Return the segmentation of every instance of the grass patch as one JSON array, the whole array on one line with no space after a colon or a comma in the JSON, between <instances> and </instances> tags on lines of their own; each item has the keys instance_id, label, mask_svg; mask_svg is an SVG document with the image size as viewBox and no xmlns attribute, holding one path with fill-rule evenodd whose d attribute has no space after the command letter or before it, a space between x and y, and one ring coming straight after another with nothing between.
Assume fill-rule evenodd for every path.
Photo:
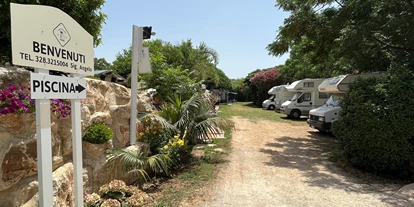
<instances>
[{"instance_id":1,"label":"grass patch","mask_svg":"<svg viewBox=\"0 0 414 207\"><path fill-rule=\"evenodd\" d=\"M254 104L246 102L237 102L239 103L234 103L230 105L220 105L219 109L221 112L219 113L222 117L229 118L236 116L240 116L254 122L261 120L273 121L274 122L281 122L288 123L294 125L307 125L306 120L308 119L305 117L300 118L302 119L296 120L288 119L285 114L277 113L272 110L266 110L255 106Z\"/></svg>"},{"instance_id":2,"label":"grass patch","mask_svg":"<svg viewBox=\"0 0 414 207\"><path fill-rule=\"evenodd\" d=\"M225 158L231 150L231 144L230 142L233 130L229 129L225 131L225 139L213 139L213 143L217 146L211 147L207 147L207 146L203 148L204 154L204 158L197 160L193 160L190 166L180 173L174 176L175 183L171 185L162 190L162 196L150 207L169 207L178 206L182 199L186 197L187 198L193 196L198 192L195 191L199 189L203 186L209 181L215 178L217 171L217 167L221 164L225 162ZM225 153L218 153L213 150L217 148L224 149Z\"/></svg>"}]
</instances>

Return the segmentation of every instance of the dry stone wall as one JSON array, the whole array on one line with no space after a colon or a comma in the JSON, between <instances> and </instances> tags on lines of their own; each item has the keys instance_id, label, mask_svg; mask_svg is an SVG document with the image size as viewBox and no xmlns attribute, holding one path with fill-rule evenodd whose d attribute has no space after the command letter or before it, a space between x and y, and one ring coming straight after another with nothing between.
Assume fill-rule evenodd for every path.
<instances>
[{"instance_id":1,"label":"dry stone wall","mask_svg":"<svg viewBox=\"0 0 414 207\"><path fill-rule=\"evenodd\" d=\"M101 185L108 183L114 179L128 179L117 166L107 165L105 150L112 148L123 148L129 143L130 98L131 94L130 89L120 85L99 80L87 79L87 98L82 101L82 129L83 135L91 125L98 123L106 123L114 132L113 139L103 144L94 144L83 142L84 190L88 193L97 191ZM35 113L19 115L15 114L0 115L0 191L0 207L38 206L37 157L37 145ZM71 162L72 154L71 118L58 118L52 114L51 120L53 167L53 182L55 206L73 206L73 166ZM137 107L140 112L152 112L150 96L144 92L138 94L138 103Z\"/></svg>"}]
</instances>

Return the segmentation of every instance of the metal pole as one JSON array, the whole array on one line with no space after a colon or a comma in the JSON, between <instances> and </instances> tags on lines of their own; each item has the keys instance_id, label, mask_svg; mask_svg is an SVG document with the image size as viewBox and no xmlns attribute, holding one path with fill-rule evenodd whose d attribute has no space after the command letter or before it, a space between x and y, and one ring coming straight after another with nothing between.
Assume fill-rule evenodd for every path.
<instances>
[{"instance_id":1,"label":"metal pole","mask_svg":"<svg viewBox=\"0 0 414 207\"><path fill-rule=\"evenodd\" d=\"M143 29L144 28L133 25L132 52L131 78L131 106L130 129L130 143L131 145L136 144L136 124L138 111L137 110L137 101L138 79L138 65L141 58L142 52L143 30Z\"/></svg>"},{"instance_id":2,"label":"metal pole","mask_svg":"<svg viewBox=\"0 0 414 207\"><path fill-rule=\"evenodd\" d=\"M74 179L75 206L80 207L84 206L83 199L83 165L82 154L81 121L81 108L80 99L71 99L71 108L72 130L72 149L73 157ZM71 74L71 77L77 78L81 77L77 74Z\"/></svg>"},{"instance_id":3,"label":"metal pole","mask_svg":"<svg viewBox=\"0 0 414 207\"><path fill-rule=\"evenodd\" d=\"M53 206L53 195L52 172L52 152L51 131L50 108L50 99L37 99L35 104L36 110L36 128L38 164L38 179L39 187L38 185L39 197L39 207L49 207ZM49 70L39 69L35 69L35 72L41 74L49 74Z\"/></svg>"}]
</instances>

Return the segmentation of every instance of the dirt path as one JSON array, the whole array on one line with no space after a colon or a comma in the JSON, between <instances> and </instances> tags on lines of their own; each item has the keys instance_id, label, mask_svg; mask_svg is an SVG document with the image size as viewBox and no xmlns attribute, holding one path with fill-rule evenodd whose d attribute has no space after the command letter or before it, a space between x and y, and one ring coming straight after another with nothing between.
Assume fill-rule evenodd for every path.
<instances>
[{"instance_id":1,"label":"dirt path","mask_svg":"<svg viewBox=\"0 0 414 207\"><path fill-rule=\"evenodd\" d=\"M384 206L413 206L406 199L394 193L401 185L365 184L362 180L353 178L329 162L325 152L331 146L335 139L320 134L306 126L293 126L289 124L264 121L254 123L246 119L235 117L236 130L233 134L232 144L233 150L229 157L229 161L220 171L217 179L209 186L201 190L199 197L183 202L181 206L195 206L218 207L232 206L236 207L253 206L290 206L294 207L299 206L325 206L330 207L339 206L366 207L371 206L375 207Z\"/></svg>"}]
</instances>

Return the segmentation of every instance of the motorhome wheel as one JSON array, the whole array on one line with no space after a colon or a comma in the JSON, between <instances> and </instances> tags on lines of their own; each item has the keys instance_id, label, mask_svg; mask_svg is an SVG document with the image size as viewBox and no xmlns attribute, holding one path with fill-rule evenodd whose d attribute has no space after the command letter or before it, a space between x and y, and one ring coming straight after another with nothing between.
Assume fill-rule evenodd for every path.
<instances>
[{"instance_id":1,"label":"motorhome wheel","mask_svg":"<svg viewBox=\"0 0 414 207\"><path fill-rule=\"evenodd\" d=\"M274 110L275 106L273 105L271 105L267 108L270 110Z\"/></svg>"},{"instance_id":2,"label":"motorhome wheel","mask_svg":"<svg viewBox=\"0 0 414 207\"><path fill-rule=\"evenodd\" d=\"M301 116L301 111L296 109L297 110L292 110L290 114L291 117L295 119L299 119Z\"/></svg>"}]
</instances>

